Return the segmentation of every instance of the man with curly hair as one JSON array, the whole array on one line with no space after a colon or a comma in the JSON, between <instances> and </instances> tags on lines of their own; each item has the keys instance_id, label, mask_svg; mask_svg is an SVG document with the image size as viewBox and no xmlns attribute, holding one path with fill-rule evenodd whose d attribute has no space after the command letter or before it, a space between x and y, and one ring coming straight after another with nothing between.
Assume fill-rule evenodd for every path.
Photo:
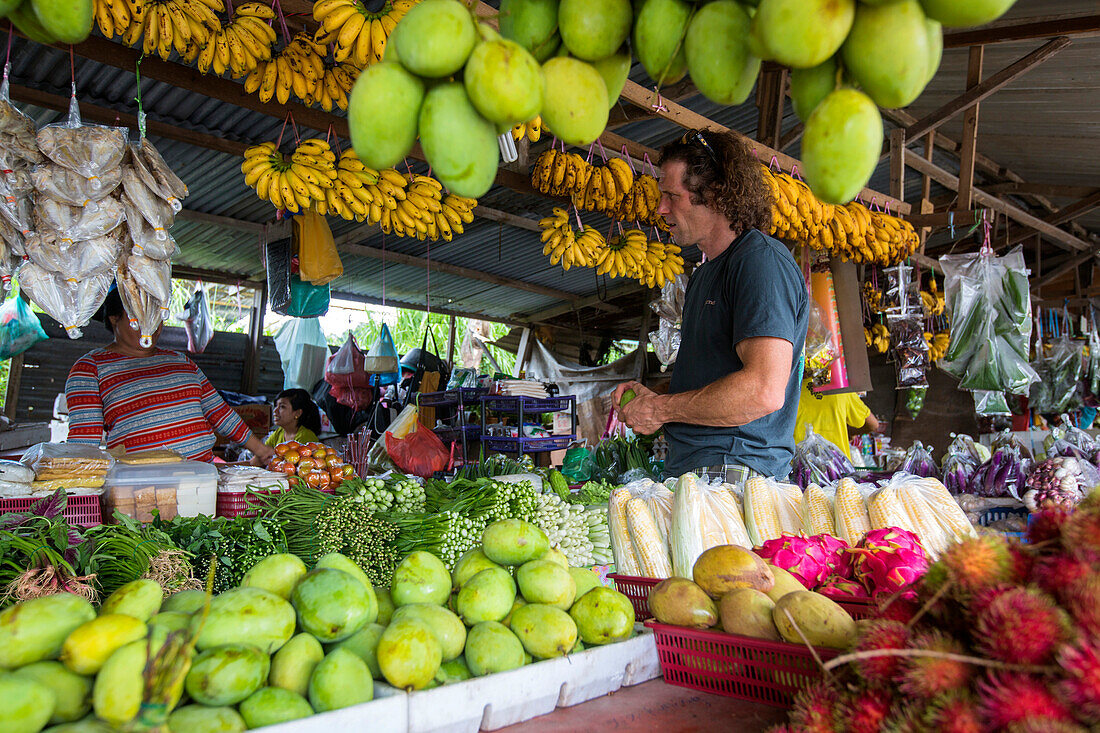
<instances>
[{"instance_id":1,"label":"man with curly hair","mask_svg":"<svg viewBox=\"0 0 1100 733\"><path fill-rule=\"evenodd\" d=\"M772 201L758 162L745 139L733 132L691 131L663 148L661 155L661 201L657 212L664 216L677 243L685 248L696 245L706 258L689 279L683 314L682 338L668 395L658 395L636 382L623 383L614 390L613 403L618 406L626 389L633 389L637 397L619 410L621 419L638 433L649 434L664 426L669 448L665 474L675 477L692 470L704 476L739 483L754 475L786 477L794 450L793 434L802 378L803 348L808 322L808 295L804 277L787 247L765 233L771 222Z\"/></svg>"}]
</instances>

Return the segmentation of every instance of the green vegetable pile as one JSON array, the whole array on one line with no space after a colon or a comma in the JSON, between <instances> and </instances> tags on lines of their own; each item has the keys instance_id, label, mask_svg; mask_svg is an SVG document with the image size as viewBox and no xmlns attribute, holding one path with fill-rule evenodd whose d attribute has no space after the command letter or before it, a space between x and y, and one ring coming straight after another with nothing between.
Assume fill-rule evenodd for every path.
<instances>
[{"instance_id":1,"label":"green vegetable pile","mask_svg":"<svg viewBox=\"0 0 1100 733\"><path fill-rule=\"evenodd\" d=\"M338 493L352 496L372 512L389 512L416 513L425 511L425 493L423 488L417 481L400 474L393 474L386 478L372 477L364 479L356 478L344 481L338 489Z\"/></svg>"},{"instance_id":2,"label":"green vegetable pile","mask_svg":"<svg viewBox=\"0 0 1100 733\"><path fill-rule=\"evenodd\" d=\"M271 517L262 516L251 518L239 517L232 519L199 515L195 517L176 517L168 523L156 517L151 526L163 532L173 543L193 556L194 576L206 578L212 559L216 562L213 592L219 593L239 585L246 571L259 560L269 555L288 552L287 538L280 523Z\"/></svg>"},{"instance_id":3,"label":"green vegetable pile","mask_svg":"<svg viewBox=\"0 0 1100 733\"><path fill-rule=\"evenodd\" d=\"M398 528L392 523L373 513L366 504L349 495L337 497L328 503L316 518L315 527L320 554L335 552L342 553L358 565L374 585L386 586L402 555L393 544L398 534Z\"/></svg>"},{"instance_id":4,"label":"green vegetable pile","mask_svg":"<svg viewBox=\"0 0 1100 733\"><path fill-rule=\"evenodd\" d=\"M581 488L573 501L587 506L594 505L607 505L611 493L619 484L613 484L601 479L600 481L587 481Z\"/></svg>"}]
</instances>

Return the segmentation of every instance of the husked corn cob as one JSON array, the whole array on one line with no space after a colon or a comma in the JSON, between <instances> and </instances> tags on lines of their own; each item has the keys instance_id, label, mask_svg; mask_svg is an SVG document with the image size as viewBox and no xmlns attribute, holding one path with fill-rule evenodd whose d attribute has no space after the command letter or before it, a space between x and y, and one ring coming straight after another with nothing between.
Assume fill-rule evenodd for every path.
<instances>
[{"instance_id":1,"label":"husked corn cob","mask_svg":"<svg viewBox=\"0 0 1100 733\"><path fill-rule=\"evenodd\" d=\"M811 483L803 493L802 508L803 532L810 536L821 534L836 535L834 516L834 511L831 500L819 486Z\"/></svg>"},{"instance_id":2,"label":"husked corn cob","mask_svg":"<svg viewBox=\"0 0 1100 733\"><path fill-rule=\"evenodd\" d=\"M871 529L880 529L888 527L898 527L919 534L913 525L908 514L899 497L897 490L893 486L888 486L875 491L866 502Z\"/></svg>"},{"instance_id":3,"label":"husked corn cob","mask_svg":"<svg viewBox=\"0 0 1100 733\"><path fill-rule=\"evenodd\" d=\"M627 525L634 551L644 577L665 579L672 575L672 569L667 544L662 541L651 512L645 501L639 498L631 498L626 504Z\"/></svg>"},{"instance_id":4,"label":"husked corn cob","mask_svg":"<svg viewBox=\"0 0 1100 733\"><path fill-rule=\"evenodd\" d=\"M798 485L779 482L774 482L777 490L778 498L777 510L781 534L796 535L802 532L802 506L803 492Z\"/></svg>"},{"instance_id":5,"label":"husked corn cob","mask_svg":"<svg viewBox=\"0 0 1100 733\"><path fill-rule=\"evenodd\" d=\"M949 546L950 541L939 520L919 490L915 481L910 481L898 488L898 497L908 516L913 530L919 537L929 559L934 561Z\"/></svg>"},{"instance_id":6,"label":"husked corn cob","mask_svg":"<svg viewBox=\"0 0 1100 733\"><path fill-rule=\"evenodd\" d=\"M957 541L977 535L973 525L967 518L965 513L940 480L932 478L926 478L916 482L920 487L923 496L949 538Z\"/></svg>"},{"instance_id":7,"label":"husked corn cob","mask_svg":"<svg viewBox=\"0 0 1100 733\"><path fill-rule=\"evenodd\" d=\"M709 522L715 524L714 532L717 540L711 547L723 544L730 544L751 549L751 541L748 536L740 510L733 494L722 486L711 488L709 496L716 511L708 518Z\"/></svg>"},{"instance_id":8,"label":"husked corn cob","mask_svg":"<svg viewBox=\"0 0 1100 733\"><path fill-rule=\"evenodd\" d=\"M846 477L841 479L838 485L834 503L835 507L835 523L837 536L854 546L863 538L870 529L870 522L865 501L856 484L852 479Z\"/></svg>"},{"instance_id":9,"label":"husked corn cob","mask_svg":"<svg viewBox=\"0 0 1100 733\"><path fill-rule=\"evenodd\" d=\"M624 486L612 492L609 498L608 520L612 550L614 556L617 572L624 575L635 576L642 575L629 533L627 521L626 504L631 499L630 492Z\"/></svg>"},{"instance_id":10,"label":"husked corn cob","mask_svg":"<svg viewBox=\"0 0 1100 733\"><path fill-rule=\"evenodd\" d=\"M765 479L753 476L746 481L743 500L745 515L745 522L749 537L755 546L761 546L766 540L779 538L782 534L777 498L774 491Z\"/></svg>"}]
</instances>

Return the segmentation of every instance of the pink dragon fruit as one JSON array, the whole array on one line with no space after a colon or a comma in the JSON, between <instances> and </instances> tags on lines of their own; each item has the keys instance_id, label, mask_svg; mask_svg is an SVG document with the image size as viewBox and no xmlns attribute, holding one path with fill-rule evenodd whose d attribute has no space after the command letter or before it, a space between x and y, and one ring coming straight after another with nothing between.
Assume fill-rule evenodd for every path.
<instances>
[{"instance_id":1,"label":"pink dragon fruit","mask_svg":"<svg viewBox=\"0 0 1100 733\"><path fill-rule=\"evenodd\" d=\"M830 555L814 537L784 535L784 536L766 541L756 551L758 555L773 565L789 572L807 588L813 588L823 582L830 572Z\"/></svg>"},{"instance_id":2,"label":"pink dragon fruit","mask_svg":"<svg viewBox=\"0 0 1100 733\"><path fill-rule=\"evenodd\" d=\"M862 584L858 581L834 575L826 579L824 583L815 590L820 593L835 598L869 598L867 591Z\"/></svg>"},{"instance_id":3,"label":"pink dragon fruit","mask_svg":"<svg viewBox=\"0 0 1100 733\"><path fill-rule=\"evenodd\" d=\"M851 546L844 540L829 534L817 534L808 539L818 542L826 552L829 559L829 569L828 576L837 576L841 579L849 579L853 577Z\"/></svg>"},{"instance_id":4,"label":"pink dragon fruit","mask_svg":"<svg viewBox=\"0 0 1100 733\"><path fill-rule=\"evenodd\" d=\"M854 573L872 597L893 593L909 586L925 574L928 568L928 560L917 536L913 533L897 527L889 527L870 531L857 547L851 551L854 555ZM909 590L902 597L915 597L915 591Z\"/></svg>"}]
</instances>

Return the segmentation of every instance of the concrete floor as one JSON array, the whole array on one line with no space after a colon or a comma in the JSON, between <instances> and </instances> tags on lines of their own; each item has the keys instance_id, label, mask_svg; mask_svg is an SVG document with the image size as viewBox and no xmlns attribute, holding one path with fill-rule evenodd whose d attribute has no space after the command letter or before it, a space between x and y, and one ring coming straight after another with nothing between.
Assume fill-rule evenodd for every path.
<instances>
[{"instance_id":1,"label":"concrete floor","mask_svg":"<svg viewBox=\"0 0 1100 733\"><path fill-rule=\"evenodd\" d=\"M503 729L498 733L571 733L584 730L635 733L658 731L662 733L702 733L708 731L736 731L740 733L755 733L764 731L773 725L787 722L787 711L772 707L669 685L659 679L631 687L625 687L614 693L570 708L559 708L552 713Z\"/></svg>"}]
</instances>

